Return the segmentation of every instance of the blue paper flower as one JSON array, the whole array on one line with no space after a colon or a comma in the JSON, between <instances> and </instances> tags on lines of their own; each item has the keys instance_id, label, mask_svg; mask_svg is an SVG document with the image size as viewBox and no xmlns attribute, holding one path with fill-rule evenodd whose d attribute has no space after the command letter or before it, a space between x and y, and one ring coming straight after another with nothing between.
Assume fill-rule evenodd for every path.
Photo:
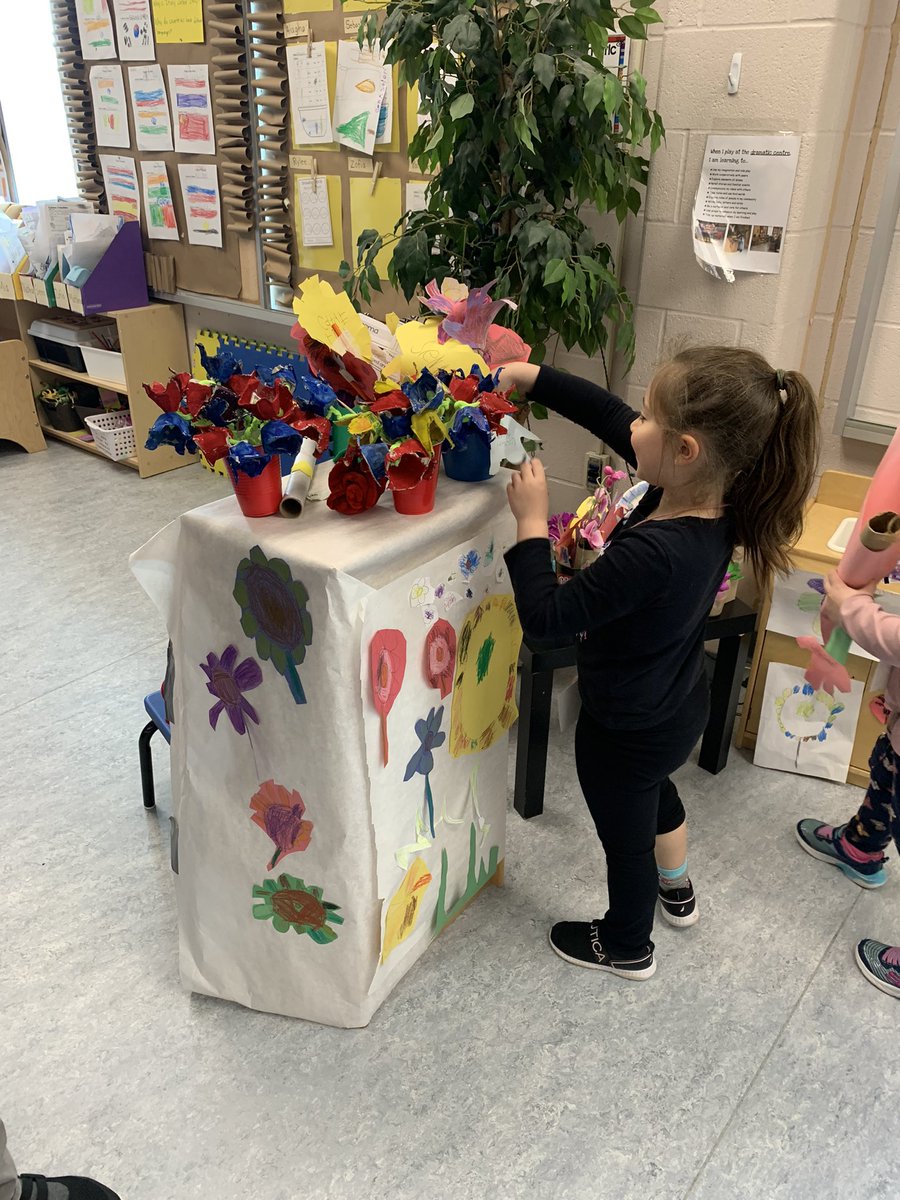
<instances>
[{"instance_id":1,"label":"blue paper flower","mask_svg":"<svg viewBox=\"0 0 900 1200\"><path fill-rule=\"evenodd\" d=\"M177 412L163 413L158 417L150 428L145 447L153 451L162 445L170 445L180 454L187 452L193 454L198 451L192 438L190 425L186 419Z\"/></svg>"},{"instance_id":2,"label":"blue paper flower","mask_svg":"<svg viewBox=\"0 0 900 1200\"><path fill-rule=\"evenodd\" d=\"M360 445L360 450L367 463L372 474L379 483L384 479L386 472L386 458L389 448L384 442L365 445Z\"/></svg>"},{"instance_id":3,"label":"blue paper flower","mask_svg":"<svg viewBox=\"0 0 900 1200\"><path fill-rule=\"evenodd\" d=\"M258 476L272 460L272 455L268 453L258 453L256 448L247 443L242 441L232 447L227 456L227 462L236 471L240 470L252 478Z\"/></svg>"},{"instance_id":4,"label":"blue paper flower","mask_svg":"<svg viewBox=\"0 0 900 1200\"><path fill-rule=\"evenodd\" d=\"M428 811L431 837L435 837L434 820L434 805L429 776L434 767L433 750L439 748L446 739L446 734L440 730L444 709L443 704L439 709L431 708L427 718L416 721L415 730L421 744L409 761L404 778L404 782L409 781L417 773L425 777L425 799Z\"/></svg>"},{"instance_id":5,"label":"blue paper flower","mask_svg":"<svg viewBox=\"0 0 900 1200\"><path fill-rule=\"evenodd\" d=\"M207 403L199 411L198 416L219 427L225 427L235 414L237 406L237 398L234 392L223 384L216 387Z\"/></svg>"},{"instance_id":6,"label":"blue paper flower","mask_svg":"<svg viewBox=\"0 0 900 1200\"><path fill-rule=\"evenodd\" d=\"M294 371L296 381L295 400L305 409L312 411L315 415L322 416L327 415L328 409L337 403L337 397L335 392L329 384L313 375L304 360Z\"/></svg>"},{"instance_id":7,"label":"blue paper flower","mask_svg":"<svg viewBox=\"0 0 900 1200\"><path fill-rule=\"evenodd\" d=\"M493 392L496 387L495 379L492 373L483 374L478 364L473 364L470 374L475 376L479 381L478 392Z\"/></svg>"},{"instance_id":8,"label":"blue paper flower","mask_svg":"<svg viewBox=\"0 0 900 1200\"><path fill-rule=\"evenodd\" d=\"M227 384L231 377L242 372L242 364L234 355L224 351L214 356L209 355L202 344L198 344L201 363L206 373L208 378L223 384Z\"/></svg>"},{"instance_id":9,"label":"blue paper flower","mask_svg":"<svg viewBox=\"0 0 900 1200\"><path fill-rule=\"evenodd\" d=\"M411 402L412 410L417 413L432 408L437 408L443 399L443 390L437 379L427 369L423 369L418 379L413 382L402 383L401 389Z\"/></svg>"},{"instance_id":10,"label":"blue paper flower","mask_svg":"<svg viewBox=\"0 0 900 1200\"><path fill-rule=\"evenodd\" d=\"M461 448L465 446L470 436L476 434L484 440L490 441L491 434L489 420L476 404L458 409L450 429L450 436L454 443Z\"/></svg>"},{"instance_id":11,"label":"blue paper flower","mask_svg":"<svg viewBox=\"0 0 900 1200\"><path fill-rule=\"evenodd\" d=\"M261 444L265 454L282 454L294 456L299 452L303 437L299 432L283 421L275 420L267 422L263 427L261 434Z\"/></svg>"},{"instance_id":12,"label":"blue paper flower","mask_svg":"<svg viewBox=\"0 0 900 1200\"><path fill-rule=\"evenodd\" d=\"M382 426L386 437L390 442L404 441L412 436L411 414L408 410L397 414L383 413L381 416Z\"/></svg>"},{"instance_id":13,"label":"blue paper flower","mask_svg":"<svg viewBox=\"0 0 900 1200\"><path fill-rule=\"evenodd\" d=\"M274 386L276 380L281 379L289 386L292 392L296 389L297 381L296 372L293 365L289 363L283 363L275 366L268 366L262 365L255 368L257 375L261 382L268 386Z\"/></svg>"}]
</instances>

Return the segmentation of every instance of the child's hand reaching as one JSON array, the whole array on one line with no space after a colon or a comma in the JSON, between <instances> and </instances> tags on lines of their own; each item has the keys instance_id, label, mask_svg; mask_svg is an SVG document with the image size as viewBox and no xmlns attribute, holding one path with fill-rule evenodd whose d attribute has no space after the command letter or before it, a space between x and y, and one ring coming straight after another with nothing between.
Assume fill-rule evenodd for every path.
<instances>
[{"instance_id":1,"label":"child's hand reaching","mask_svg":"<svg viewBox=\"0 0 900 1200\"><path fill-rule=\"evenodd\" d=\"M530 459L525 461L513 475L507 489L510 507L518 523L518 541L536 537L543 538L548 537L549 495L544 468L538 459Z\"/></svg>"},{"instance_id":2,"label":"child's hand reaching","mask_svg":"<svg viewBox=\"0 0 900 1200\"><path fill-rule=\"evenodd\" d=\"M825 593L826 597L823 606L822 611L825 617L834 624L840 624L840 608L844 601L855 595L864 594L874 595L877 586L875 582L860 589L853 589L841 579L837 572L833 571L824 580Z\"/></svg>"}]
</instances>

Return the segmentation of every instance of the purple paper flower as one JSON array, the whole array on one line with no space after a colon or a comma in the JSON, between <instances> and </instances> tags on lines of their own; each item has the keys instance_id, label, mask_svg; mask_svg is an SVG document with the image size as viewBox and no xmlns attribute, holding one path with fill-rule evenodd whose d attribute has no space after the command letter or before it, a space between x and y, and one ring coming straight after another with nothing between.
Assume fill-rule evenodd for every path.
<instances>
[{"instance_id":1,"label":"purple paper flower","mask_svg":"<svg viewBox=\"0 0 900 1200\"><path fill-rule=\"evenodd\" d=\"M575 514L568 512L551 515L548 520L548 534L551 541L557 543L562 539L575 515Z\"/></svg>"},{"instance_id":2,"label":"purple paper flower","mask_svg":"<svg viewBox=\"0 0 900 1200\"><path fill-rule=\"evenodd\" d=\"M236 732L241 735L248 731L244 716L259 725L259 715L242 694L259 686L262 682L261 668L254 658L248 657L236 666L238 651L235 645L229 645L220 658L212 652L208 654L206 663L198 664L207 676L207 691L218 699L209 712L209 723L215 731L221 712L225 710Z\"/></svg>"}]
</instances>

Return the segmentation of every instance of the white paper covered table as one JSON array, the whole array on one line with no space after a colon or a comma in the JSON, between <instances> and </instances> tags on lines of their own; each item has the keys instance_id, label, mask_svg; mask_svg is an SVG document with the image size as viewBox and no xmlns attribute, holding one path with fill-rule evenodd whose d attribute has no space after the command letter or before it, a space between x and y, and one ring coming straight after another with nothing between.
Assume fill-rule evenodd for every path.
<instances>
[{"instance_id":1,"label":"white paper covered table","mask_svg":"<svg viewBox=\"0 0 900 1200\"><path fill-rule=\"evenodd\" d=\"M299 521L244 518L232 497L189 512L165 528L132 557L134 573L166 617L175 659L172 783L181 974L186 988L256 1008L345 1027L364 1026L408 968L486 882L501 879L505 834L508 729L516 715L514 686L520 634L502 555L514 537L502 475L471 486L441 479L434 513L408 518L395 514L387 496L370 513L346 518L312 503Z\"/></svg>"}]
</instances>

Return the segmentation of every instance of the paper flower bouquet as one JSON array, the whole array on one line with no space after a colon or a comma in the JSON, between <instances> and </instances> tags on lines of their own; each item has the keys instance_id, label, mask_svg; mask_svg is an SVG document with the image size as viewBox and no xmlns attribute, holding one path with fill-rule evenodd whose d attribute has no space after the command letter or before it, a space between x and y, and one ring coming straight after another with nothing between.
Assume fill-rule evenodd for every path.
<instances>
[{"instance_id":1,"label":"paper flower bouquet","mask_svg":"<svg viewBox=\"0 0 900 1200\"><path fill-rule=\"evenodd\" d=\"M465 481L487 480L504 462L519 463L539 440L517 420L523 408L497 387L492 371L518 358L527 359L531 349L513 332L491 322L500 308L513 302L489 300L487 287L470 291L452 280L427 285L425 304L439 314L420 321L382 323L356 313L348 297L315 276L302 283L293 307L298 319L292 333L305 360L296 365L245 374L237 357L224 352L214 357L199 349L205 379L175 373L168 382L143 385L162 412L150 430L147 447L172 446L179 453L199 451L211 465L223 458L240 501L251 480L266 478L267 497L259 505L274 513L280 499L281 475L306 437L314 440L318 457L330 449L335 461L330 473L328 507L347 516L372 509L386 489L391 491L397 511L413 514L432 510L441 458L448 476Z\"/></svg>"}]
</instances>

